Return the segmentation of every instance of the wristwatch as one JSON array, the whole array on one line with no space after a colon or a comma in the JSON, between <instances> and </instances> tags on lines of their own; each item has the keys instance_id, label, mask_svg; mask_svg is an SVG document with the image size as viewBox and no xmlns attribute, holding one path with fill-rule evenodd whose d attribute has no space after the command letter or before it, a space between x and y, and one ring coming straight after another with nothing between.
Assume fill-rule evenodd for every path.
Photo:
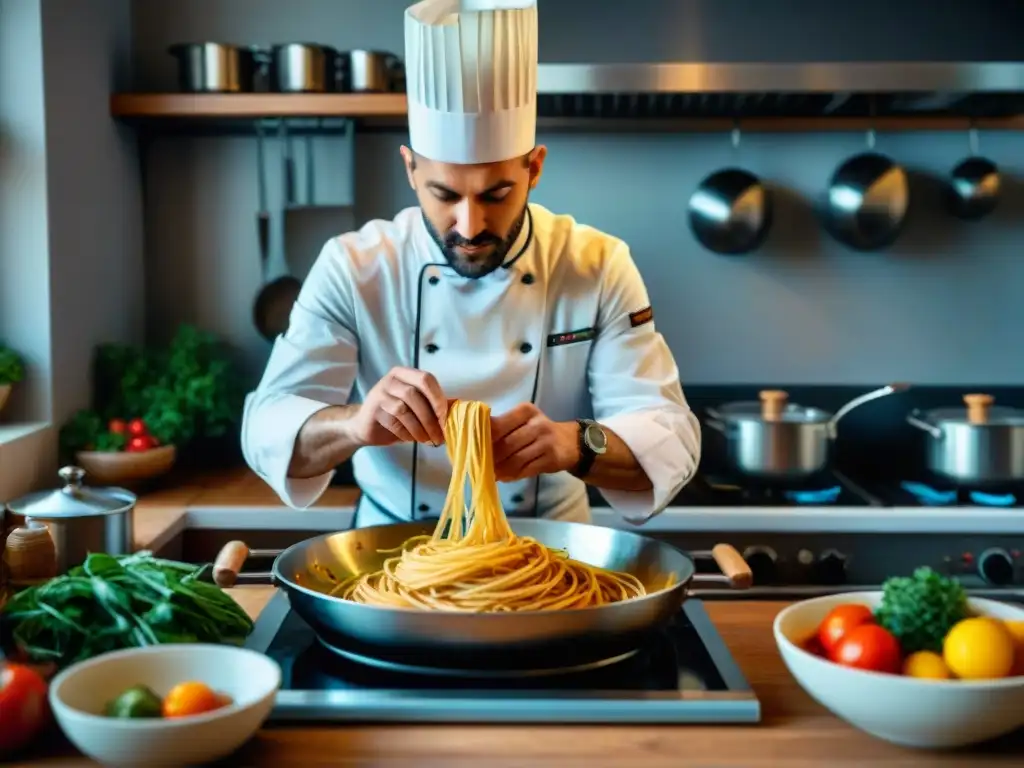
<instances>
[{"instance_id":1,"label":"wristwatch","mask_svg":"<svg viewBox=\"0 0 1024 768\"><path fill-rule=\"evenodd\" d=\"M578 441L580 453L580 460L571 473L578 478L584 478L590 470L598 456L604 454L607 450L607 435L601 426L595 421L588 419L578 419L579 433Z\"/></svg>"}]
</instances>

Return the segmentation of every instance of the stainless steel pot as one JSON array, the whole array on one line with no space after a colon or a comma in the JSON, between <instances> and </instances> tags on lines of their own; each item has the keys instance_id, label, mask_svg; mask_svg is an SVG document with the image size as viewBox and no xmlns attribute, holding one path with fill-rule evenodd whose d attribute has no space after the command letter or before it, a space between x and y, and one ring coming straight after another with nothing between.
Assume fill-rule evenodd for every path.
<instances>
[{"instance_id":1,"label":"stainless steel pot","mask_svg":"<svg viewBox=\"0 0 1024 768\"><path fill-rule=\"evenodd\" d=\"M538 519L511 520L515 533L533 537L549 547L563 549L584 563L634 574L647 586L647 596L588 609L495 613L467 613L384 608L359 604L328 595L338 582L352 575L377 570L392 550L412 536L431 533L434 526L420 522L370 527L319 536L299 543L280 553L263 551L252 555L276 556L272 573L248 574L251 580L269 579L287 592L292 607L314 630L325 647L363 663L421 673L491 676L555 673L619 659L640 647L649 634L669 621L686 599L688 587L701 583L728 584L736 588L747 588L753 583L750 568L732 546L720 545L710 552L686 554L665 543L632 532L584 524ZM214 581L225 587L233 585L249 552L242 542L232 542L223 549L213 568ZM712 558L724 575L696 573L695 558Z\"/></svg>"},{"instance_id":2,"label":"stainless steel pot","mask_svg":"<svg viewBox=\"0 0 1024 768\"><path fill-rule=\"evenodd\" d=\"M332 47L306 43L290 43L273 46L271 57L274 76L274 89L279 92L288 93L308 93L329 92L337 90L339 74L339 52Z\"/></svg>"},{"instance_id":3,"label":"stainless steel pot","mask_svg":"<svg viewBox=\"0 0 1024 768\"><path fill-rule=\"evenodd\" d=\"M853 399L833 414L822 409L787 403L789 393L779 390L760 391L760 401L731 403L718 408L708 408L706 425L724 434L727 446L727 459L734 469L743 474L766 481L793 481L815 475L829 466L837 422L852 410L870 401L909 388L904 384L891 384Z\"/></svg>"},{"instance_id":4,"label":"stainless steel pot","mask_svg":"<svg viewBox=\"0 0 1024 768\"><path fill-rule=\"evenodd\" d=\"M269 59L267 52L256 47L240 46L211 42L197 43L180 43L170 46L168 52L178 60L179 87L182 92L193 93L230 93L265 91Z\"/></svg>"},{"instance_id":5,"label":"stainless steel pot","mask_svg":"<svg viewBox=\"0 0 1024 768\"><path fill-rule=\"evenodd\" d=\"M37 524L45 525L53 542L56 561L56 573L63 574L70 568L81 564L90 552L102 552L114 555L129 554L134 548L133 513L137 499L130 491L120 488L92 488L81 485L86 473L82 468L67 465L58 471L64 486L56 490L36 492L9 503L7 507L10 514L24 518L22 525L32 527Z\"/></svg>"},{"instance_id":6,"label":"stainless steel pot","mask_svg":"<svg viewBox=\"0 0 1024 768\"><path fill-rule=\"evenodd\" d=\"M401 82L404 77L402 63L398 56L392 53L366 50L353 50L342 55L341 72L342 90L349 92L383 93L405 90Z\"/></svg>"},{"instance_id":7,"label":"stainless steel pot","mask_svg":"<svg viewBox=\"0 0 1024 768\"><path fill-rule=\"evenodd\" d=\"M926 460L929 471L956 484L975 487L1024 483L1024 410L1005 407L993 407L994 398L987 394L967 394L963 397L966 408L946 408L933 410L923 414L915 410L907 416L908 423L929 435Z\"/></svg>"}]
</instances>

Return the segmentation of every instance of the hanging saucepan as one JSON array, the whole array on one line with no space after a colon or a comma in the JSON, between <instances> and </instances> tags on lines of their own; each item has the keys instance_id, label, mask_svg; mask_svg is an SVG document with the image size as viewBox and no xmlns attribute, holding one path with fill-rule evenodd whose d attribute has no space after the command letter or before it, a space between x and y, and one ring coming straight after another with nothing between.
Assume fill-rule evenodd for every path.
<instances>
[{"instance_id":1,"label":"hanging saucepan","mask_svg":"<svg viewBox=\"0 0 1024 768\"><path fill-rule=\"evenodd\" d=\"M257 295L253 310L254 323L262 336L269 341L273 341L288 330L292 308L301 291L302 283L289 272L286 255L281 253L280 258L284 263L279 268L282 274L271 280L267 268L267 259L265 250L261 256L264 260L264 283ZM286 124L283 119L280 124L284 160L283 175L285 190L285 207L294 205L294 164L291 148L291 143ZM266 221L261 214L261 227L266 227ZM261 239L267 235L264 228L260 233ZM261 209L265 209L261 201Z\"/></svg>"},{"instance_id":2,"label":"hanging saucepan","mask_svg":"<svg viewBox=\"0 0 1024 768\"><path fill-rule=\"evenodd\" d=\"M850 158L837 169L831 178L821 212L824 228L837 240L856 250L866 251L880 249L893 243L903 229L910 200L909 182L905 170L890 158L874 151L874 134L872 130L868 139L869 151Z\"/></svg>"},{"instance_id":3,"label":"hanging saucepan","mask_svg":"<svg viewBox=\"0 0 1024 768\"><path fill-rule=\"evenodd\" d=\"M689 199L688 216L690 229L699 242L710 251L721 254L740 255L758 248L767 235L773 218L772 193L756 175L742 169L734 167L717 171L704 178ZM739 129L734 129L732 136L734 149L739 144Z\"/></svg>"},{"instance_id":4,"label":"hanging saucepan","mask_svg":"<svg viewBox=\"0 0 1024 768\"><path fill-rule=\"evenodd\" d=\"M963 398L966 408L939 408L921 415L917 410L907 416L908 423L926 433L928 437L926 460L929 471L953 483L974 488L1011 485L1024 482L1024 410L1007 407L992 407L995 399L989 394L966 394Z\"/></svg>"},{"instance_id":5,"label":"hanging saucepan","mask_svg":"<svg viewBox=\"0 0 1024 768\"><path fill-rule=\"evenodd\" d=\"M760 391L760 401L730 403L717 408L708 408L706 425L721 432L726 440L728 462L735 471L750 477L769 482L791 482L811 477L828 468L838 421L853 409L872 400L907 389L909 385L896 383L871 391L848 402L834 414L822 409L787 403L788 392L776 390Z\"/></svg>"},{"instance_id":6,"label":"hanging saucepan","mask_svg":"<svg viewBox=\"0 0 1024 768\"><path fill-rule=\"evenodd\" d=\"M966 220L977 220L991 213L997 206L1000 195L1001 180L998 168L992 161L979 154L977 131L972 127L970 131L970 145L971 155L959 163L953 170L947 182L945 199L949 210L956 217Z\"/></svg>"}]
</instances>

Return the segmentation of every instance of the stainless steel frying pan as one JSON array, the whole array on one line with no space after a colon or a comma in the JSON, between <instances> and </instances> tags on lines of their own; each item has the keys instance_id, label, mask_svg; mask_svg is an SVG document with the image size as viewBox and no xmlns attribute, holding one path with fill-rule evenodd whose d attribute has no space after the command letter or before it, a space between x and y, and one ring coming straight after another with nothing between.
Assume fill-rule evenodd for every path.
<instances>
[{"instance_id":1,"label":"stainless steel frying pan","mask_svg":"<svg viewBox=\"0 0 1024 768\"><path fill-rule=\"evenodd\" d=\"M365 663L413 672L475 675L539 674L592 667L618 660L636 651L650 634L668 622L685 600L691 585L724 582L736 588L749 588L753 578L749 567L732 546L720 545L710 552L686 554L665 543L631 532L577 523L530 519L512 521L512 528L520 535L531 536L551 548L565 549L575 560L636 575L650 592L644 597L594 608L554 611L479 613L439 612L367 606L327 595L337 582L353 575L379 569L386 556L379 551L394 548L412 536L433 532L433 524L420 522L370 527L322 535L299 543L283 551L252 551L253 555L276 557L271 573L241 575L249 580L269 579L287 593L292 607L311 627L325 647ZM233 586L250 551L242 542L230 542L221 552L214 566L214 580L222 587ZM714 560L722 574L696 574L695 557ZM675 582L666 588L671 574Z\"/></svg>"}]
</instances>

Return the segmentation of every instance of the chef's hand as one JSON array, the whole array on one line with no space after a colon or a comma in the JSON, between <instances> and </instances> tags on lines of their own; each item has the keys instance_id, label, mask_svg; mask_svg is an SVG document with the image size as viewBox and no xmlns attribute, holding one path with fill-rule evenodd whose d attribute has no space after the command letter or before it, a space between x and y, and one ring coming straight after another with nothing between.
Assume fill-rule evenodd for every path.
<instances>
[{"instance_id":1,"label":"chef's hand","mask_svg":"<svg viewBox=\"0 0 1024 768\"><path fill-rule=\"evenodd\" d=\"M542 474L561 472L573 468L579 462L578 425L574 422L554 422L546 416L532 403L524 403L501 415L492 417L491 424L496 480L508 482Z\"/></svg>"},{"instance_id":2,"label":"chef's hand","mask_svg":"<svg viewBox=\"0 0 1024 768\"><path fill-rule=\"evenodd\" d=\"M434 376L429 373L416 369L397 367L390 370L368 393L356 414L349 421L348 428L357 444L368 446L385 446L400 442L415 442L439 445L444 442L443 426L446 420L449 404Z\"/></svg>"}]
</instances>

